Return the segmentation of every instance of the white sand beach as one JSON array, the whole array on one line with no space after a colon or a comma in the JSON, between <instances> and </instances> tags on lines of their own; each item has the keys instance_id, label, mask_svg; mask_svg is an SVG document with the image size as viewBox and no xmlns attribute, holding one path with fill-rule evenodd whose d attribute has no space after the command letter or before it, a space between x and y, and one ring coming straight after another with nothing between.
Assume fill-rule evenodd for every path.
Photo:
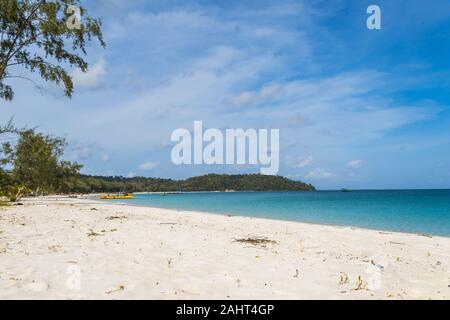
<instances>
[{"instance_id":1,"label":"white sand beach","mask_svg":"<svg viewBox=\"0 0 450 320\"><path fill-rule=\"evenodd\" d=\"M241 217L139 207L105 203L92 200L63 197L47 197L23 200L23 206L0 207L0 299L450 299L450 238L397 233ZM263 243L241 242L250 238L264 238Z\"/></svg>"}]
</instances>

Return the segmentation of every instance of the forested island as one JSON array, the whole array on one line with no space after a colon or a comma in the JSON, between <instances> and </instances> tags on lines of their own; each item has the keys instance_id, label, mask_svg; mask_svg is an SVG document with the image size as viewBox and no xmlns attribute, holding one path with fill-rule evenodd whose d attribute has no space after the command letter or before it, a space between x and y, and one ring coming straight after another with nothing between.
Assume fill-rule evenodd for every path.
<instances>
[{"instance_id":1,"label":"forested island","mask_svg":"<svg viewBox=\"0 0 450 320\"><path fill-rule=\"evenodd\" d=\"M73 179L68 187L68 192L83 193L103 193L124 191L131 192L160 192L183 191L187 192L198 191L315 191L314 186L299 181L295 181L279 176L271 176L256 174L230 175L222 174L209 174L207 175L194 177L183 180L179 180L139 177L130 178L120 177L89 176L85 175L81 175L75 179Z\"/></svg>"}]
</instances>

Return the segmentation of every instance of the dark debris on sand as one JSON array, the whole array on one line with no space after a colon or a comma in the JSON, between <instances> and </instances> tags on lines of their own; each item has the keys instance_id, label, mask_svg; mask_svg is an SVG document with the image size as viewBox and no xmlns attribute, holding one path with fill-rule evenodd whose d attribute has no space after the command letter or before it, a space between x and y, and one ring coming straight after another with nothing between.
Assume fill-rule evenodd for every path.
<instances>
[{"instance_id":1,"label":"dark debris on sand","mask_svg":"<svg viewBox=\"0 0 450 320\"><path fill-rule=\"evenodd\" d=\"M269 239L265 237L247 237L249 238L235 239L234 242L249 244L256 246L276 245L279 243L277 242Z\"/></svg>"}]
</instances>

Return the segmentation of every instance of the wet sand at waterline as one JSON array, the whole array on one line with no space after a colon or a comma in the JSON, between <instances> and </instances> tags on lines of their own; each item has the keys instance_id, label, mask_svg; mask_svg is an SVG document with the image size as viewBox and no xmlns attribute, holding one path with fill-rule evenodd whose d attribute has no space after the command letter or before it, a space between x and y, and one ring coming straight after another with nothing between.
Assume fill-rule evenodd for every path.
<instances>
[{"instance_id":1,"label":"wet sand at waterline","mask_svg":"<svg viewBox=\"0 0 450 320\"><path fill-rule=\"evenodd\" d=\"M23 206L0 207L0 299L431 299L450 299L450 238L291 222L144 207L138 207L65 197L45 197L23 200Z\"/></svg>"}]
</instances>

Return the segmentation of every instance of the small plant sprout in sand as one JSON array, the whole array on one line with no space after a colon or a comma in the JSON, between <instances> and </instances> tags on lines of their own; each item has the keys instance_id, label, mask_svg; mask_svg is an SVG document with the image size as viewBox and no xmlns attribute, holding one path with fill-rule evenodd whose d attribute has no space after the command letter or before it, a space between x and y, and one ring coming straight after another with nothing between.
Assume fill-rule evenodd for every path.
<instances>
[{"instance_id":1,"label":"small plant sprout in sand","mask_svg":"<svg viewBox=\"0 0 450 320\"><path fill-rule=\"evenodd\" d=\"M88 237L102 236L102 234L96 232L92 229L89 229L89 233L87 233Z\"/></svg>"},{"instance_id":2,"label":"small plant sprout in sand","mask_svg":"<svg viewBox=\"0 0 450 320\"><path fill-rule=\"evenodd\" d=\"M358 276L357 285L357 287L353 290L357 291L362 290L368 290L368 283L360 276Z\"/></svg>"},{"instance_id":3,"label":"small plant sprout in sand","mask_svg":"<svg viewBox=\"0 0 450 320\"><path fill-rule=\"evenodd\" d=\"M93 230L94 229L89 229L90 231L91 232L87 233L88 237L102 236L106 234L104 233L110 232L114 232L118 231L118 229L114 229L106 230L104 229L100 231L102 233L98 233Z\"/></svg>"},{"instance_id":4,"label":"small plant sprout in sand","mask_svg":"<svg viewBox=\"0 0 450 320\"><path fill-rule=\"evenodd\" d=\"M340 278L339 285L347 284L349 281L348 275L344 272L341 272L340 274Z\"/></svg>"}]
</instances>

